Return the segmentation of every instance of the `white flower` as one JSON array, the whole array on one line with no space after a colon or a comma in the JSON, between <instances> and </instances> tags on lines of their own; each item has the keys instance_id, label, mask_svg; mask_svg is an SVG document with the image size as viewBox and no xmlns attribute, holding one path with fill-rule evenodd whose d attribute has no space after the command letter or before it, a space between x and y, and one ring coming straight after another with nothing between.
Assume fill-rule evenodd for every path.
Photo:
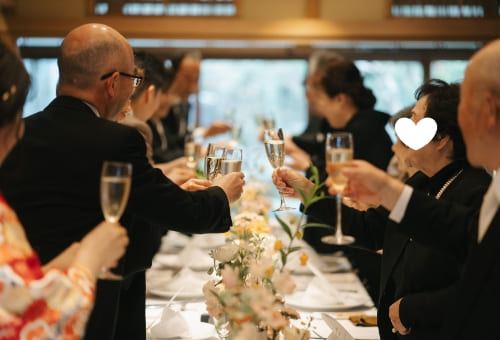
<instances>
[{"instance_id":1,"label":"white flower","mask_svg":"<svg viewBox=\"0 0 500 340\"><path fill-rule=\"evenodd\" d=\"M216 260L222 263L231 261L237 253L239 248L239 246L233 243L230 243L223 246L218 247L214 249L210 252L210 256Z\"/></svg>"},{"instance_id":2,"label":"white flower","mask_svg":"<svg viewBox=\"0 0 500 340\"><path fill-rule=\"evenodd\" d=\"M296 285L294 281L287 270L282 272L277 274L273 281L276 288L279 293L284 295L288 295L293 293L296 287Z\"/></svg>"}]
</instances>

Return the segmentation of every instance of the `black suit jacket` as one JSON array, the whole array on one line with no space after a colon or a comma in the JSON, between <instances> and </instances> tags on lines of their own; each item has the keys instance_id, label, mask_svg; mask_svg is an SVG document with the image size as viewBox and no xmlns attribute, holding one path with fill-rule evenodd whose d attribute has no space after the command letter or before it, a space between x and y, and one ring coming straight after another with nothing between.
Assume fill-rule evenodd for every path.
<instances>
[{"instance_id":1,"label":"black suit jacket","mask_svg":"<svg viewBox=\"0 0 500 340\"><path fill-rule=\"evenodd\" d=\"M159 170L152 168L147 160L144 140L136 129L97 117L85 103L75 98L62 96L57 98L43 111L27 118L25 135L5 161L0 171L0 184L7 201L11 204L21 220L30 242L41 258L42 263L46 263L72 243L79 240L103 219L99 198L100 175L103 161L110 160L131 162L133 166L132 186L127 207L121 222L129 231L130 243L119 273L125 275L145 269L148 265L161 236L167 228L188 233L221 232L227 230L231 224L229 205L223 190L218 187L191 193L184 191L165 177ZM114 331L113 324L117 314L119 282L98 282L96 303L87 328L87 339L111 339Z\"/></svg>"},{"instance_id":2,"label":"black suit jacket","mask_svg":"<svg viewBox=\"0 0 500 340\"><path fill-rule=\"evenodd\" d=\"M394 339L398 337L391 332L392 326L388 316L389 306L399 298L403 298L400 308L400 316L404 324L412 328L412 332L404 338L428 340L436 338L445 313L456 293L456 283L459 279L465 256L455 256L454 250L461 246L464 255L468 252L470 241L476 234L470 229L449 227L449 237L457 242L435 242L438 248L418 241L413 232L406 233L400 230L400 226L388 219L388 212L383 209L370 209L366 212L360 212L344 206L344 232L355 236L358 245L374 250L383 248L382 262L380 276L380 289L378 305L378 321L381 339ZM446 181L464 167L462 172L443 193L441 200L450 202L454 209L471 220L477 218L483 195L490 181L490 176L482 170L472 168L463 162L455 162L443 169L431 179L427 179L423 174L418 173L407 181L422 195L422 200L437 201L428 197L428 192L432 197L437 193ZM312 213L320 214L319 205ZM335 212L331 213L330 220L335 217Z\"/></svg>"},{"instance_id":3,"label":"black suit jacket","mask_svg":"<svg viewBox=\"0 0 500 340\"><path fill-rule=\"evenodd\" d=\"M469 259L458 287L457 299L446 315L446 320L443 326L440 339L466 340L471 339L491 340L500 338L498 328L500 297L500 213L498 211L481 243L474 248Z\"/></svg>"},{"instance_id":4,"label":"black suit jacket","mask_svg":"<svg viewBox=\"0 0 500 340\"><path fill-rule=\"evenodd\" d=\"M460 340L476 339L487 340L498 339L498 322L500 299L500 210L496 213L481 243L477 244L477 216L468 216L445 201L428 201L418 192L413 195L404 218L401 223L401 230L414 233L415 237L430 245L446 245L452 254L458 258L466 258L467 262L457 286L455 298L444 313L444 320L439 339ZM470 252L463 244L469 244L473 248ZM427 215L421 212L428 211Z\"/></svg>"}]
</instances>

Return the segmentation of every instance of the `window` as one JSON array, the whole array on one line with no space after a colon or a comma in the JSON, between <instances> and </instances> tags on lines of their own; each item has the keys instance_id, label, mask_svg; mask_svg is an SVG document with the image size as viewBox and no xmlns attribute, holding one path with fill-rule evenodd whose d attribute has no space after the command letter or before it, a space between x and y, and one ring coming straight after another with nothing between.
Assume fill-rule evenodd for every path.
<instances>
[{"instance_id":1,"label":"window","mask_svg":"<svg viewBox=\"0 0 500 340\"><path fill-rule=\"evenodd\" d=\"M498 17L499 13L499 6L500 2L496 0L449 0L445 1L441 0L392 0L391 7L391 16L396 17L439 18L471 18Z\"/></svg>"},{"instance_id":2,"label":"window","mask_svg":"<svg viewBox=\"0 0 500 340\"><path fill-rule=\"evenodd\" d=\"M118 0L110 1L91 1L91 8L93 8L93 14L98 15L110 15L143 16L199 16L208 16L231 17L237 15L237 6L234 0L142 0L130 1Z\"/></svg>"},{"instance_id":3,"label":"window","mask_svg":"<svg viewBox=\"0 0 500 340\"><path fill-rule=\"evenodd\" d=\"M430 77L439 79L443 80L447 82L462 82L464 76L465 70L468 64L468 60L435 60L430 63Z\"/></svg>"}]
</instances>

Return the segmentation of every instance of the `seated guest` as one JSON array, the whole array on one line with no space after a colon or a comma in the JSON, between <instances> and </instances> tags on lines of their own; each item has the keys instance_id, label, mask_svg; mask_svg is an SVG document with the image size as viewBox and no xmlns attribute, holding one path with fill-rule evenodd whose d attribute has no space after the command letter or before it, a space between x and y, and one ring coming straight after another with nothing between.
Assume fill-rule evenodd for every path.
<instances>
[{"instance_id":1,"label":"seated guest","mask_svg":"<svg viewBox=\"0 0 500 340\"><path fill-rule=\"evenodd\" d=\"M125 251L128 240L125 229L117 224L102 222L78 242L72 244L43 268L37 255L30 245L20 222L0 192L0 339L19 339L30 332L36 333L38 339L57 339L78 338L83 335L86 322L92 309L95 293L95 281L102 268L113 267ZM0 165L17 141L23 137L24 125L21 115L30 82L29 77L20 59L0 41L0 68L2 76L0 80L0 154Z\"/></svg>"},{"instance_id":2,"label":"seated guest","mask_svg":"<svg viewBox=\"0 0 500 340\"><path fill-rule=\"evenodd\" d=\"M162 91L166 91L170 85L162 62L150 53L140 51L135 53L135 64L142 71L143 77L143 81L135 90L131 97L131 102L126 104L124 115L118 119L118 122L137 128L146 141L146 155L151 164L160 170L175 183L179 185L183 184L194 176L187 166L185 156L167 163L154 163L152 151L152 141L153 137L152 130L146 122L150 119L154 112L158 109Z\"/></svg>"},{"instance_id":3,"label":"seated guest","mask_svg":"<svg viewBox=\"0 0 500 340\"><path fill-rule=\"evenodd\" d=\"M446 309L451 300L464 263L464 257L459 258L449 253L448 244L442 243L440 247L434 248L416 240L414 235L401 233L396 223L389 220L389 212L381 207L361 212L344 206L343 212L344 232L355 236L357 243L373 250L383 249L378 312L378 322L381 339L395 339L399 337L391 331L393 327L391 320L400 320L404 327L396 330L412 339L439 339L439 329L442 324ZM437 80L431 80L420 87L416 93L417 102L411 111L412 119L416 122L425 117L431 117L436 121L438 129L434 139L419 150L408 149L403 162L420 171L408 180L407 184L438 200L444 200L471 216L477 216L483 196L491 179L485 171L471 167L465 158L465 148L457 120L457 110L459 99L459 86L447 84ZM293 184L306 189L310 182L289 171L278 171L275 178L279 186L287 183L287 190L294 192L288 187ZM336 217L334 209L329 209L328 203L316 204L308 212L331 224ZM463 243L459 245L465 253L467 245ZM462 232L457 229L454 237Z\"/></svg>"},{"instance_id":4,"label":"seated guest","mask_svg":"<svg viewBox=\"0 0 500 340\"><path fill-rule=\"evenodd\" d=\"M500 181L498 175L494 177L484 197L480 210L479 217L470 215L468 210L443 200L437 200L394 179L363 161L351 161L342 171L349 179L348 185L344 193L358 200L380 205L391 212L390 216L399 232L409 235L414 235L414 239L431 246L449 250L451 254L458 258L466 258L466 264L457 286L455 297L442 311L444 322L438 339L461 340L476 339L489 340L498 339L498 308L500 301L498 290L500 283L500 217L499 213L500 197ZM467 67L461 89L461 96L458 112L458 120L466 146L467 158L472 165L483 167L491 172L500 170L500 95L500 40L498 39L479 50L471 59ZM395 318L391 320L396 331L403 333L408 331L403 319ZM470 242L472 250L467 246ZM463 194L467 192L465 187Z\"/></svg>"},{"instance_id":5,"label":"seated guest","mask_svg":"<svg viewBox=\"0 0 500 340\"><path fill-rule=\"evenodd\" d=\"M308 124L304 132L300 135L292 137L292 141L301 149L308 153L313 153L316 145L325 141L326 133L328 130L328 122L320 113L315 106L318 90L316 86L313 86L316 81L317 77L321 75L325 67L331 62L341 60L342 56L335 52L323 50L318 50L311 53L308 62L308 69L305 81L305 93L308 104Z\"/></svg>"},{"instance_id":6,"label":"seated guest","mask_svg":"<svg viewBox=\"0 0 500 340\"><path fill-rule=\"evenodd\" d=\"M133 167L132 181L129 200L121 222L127 229L130 241L127 251L116 272L126 278L137 275L144 282L144 270L149 266L153 253L150 248L167 229L190 233L224 232L232 225L229 204L242 194L243 174L237 172L218 178L211 188L194 192L186 192L166 178L160 170L153 168L147 160L144 139L136 129L116 123L117 116L142 78L136 74L132 48L124 37L114 29L102 24L85 24L72 30L63 41L58 59L59 79L56 98L42 111L27 118L25 136L11 152L0 171L0 183L6 199L12 204L24 226L29 240L38 252L42 263L46 263L71 244L78 240L103 218L99 202L99 182L103 160L129 161ZM134 314L137 319L120 325L120 334L129 334L132 339L145 339L144 291L137 291L138 303L132 308L120 308L120 281L99 281L94 307L86 329L85 339L113 339L116 329L116 321L121 313Z\"/></svg>"}]
</instances>

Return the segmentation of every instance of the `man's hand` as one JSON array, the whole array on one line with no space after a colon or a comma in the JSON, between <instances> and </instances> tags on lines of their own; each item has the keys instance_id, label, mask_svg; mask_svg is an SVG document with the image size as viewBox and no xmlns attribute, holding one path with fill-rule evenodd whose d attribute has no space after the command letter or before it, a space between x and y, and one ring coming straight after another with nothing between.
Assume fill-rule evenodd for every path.
<instances>
[{"instance_id":1,"label":"man's hand","mask_svg":"<svg viewBox=\"0 0 500 340\"><path fill-rule=\"evenodd\" d=\"M244 180L244 174L241 172L233 172L223 176L218 176L214 179L213 184L222 188L226 194L227 197L230 203L236 201L241 195L243 190Z\"/></svg>"},{"instance_id":2,"label":"man's hand","mask_svg":"<svg viewBox=\"0 0 500 340\"><path fill-rule=\"evenodd\" d=\"M393 326L393 331L394 331L402 335L406 335L410 333L411 332L411 328L406 328L402 323L399 316L399 309L402 298L400 298L400 299L393 303L389 308L389 317Z\"/></svg>"},{"instance_id":3,"label":"man's hand","mask_svg":"<svg viewBox=\"0 0 500 340\"><path fill-rule=\"evenodd\" d=\"M392 210L404 188L404 184L388 175L383 171L365 161L357 160L345 162L341 169L342 174L348 177L348 183L343 193L344 196L349 197L356 201L372 206L383 205L387 210ZM329 189L329 194L337 194L331 185Z\"/></svg>"}]
</instances>

